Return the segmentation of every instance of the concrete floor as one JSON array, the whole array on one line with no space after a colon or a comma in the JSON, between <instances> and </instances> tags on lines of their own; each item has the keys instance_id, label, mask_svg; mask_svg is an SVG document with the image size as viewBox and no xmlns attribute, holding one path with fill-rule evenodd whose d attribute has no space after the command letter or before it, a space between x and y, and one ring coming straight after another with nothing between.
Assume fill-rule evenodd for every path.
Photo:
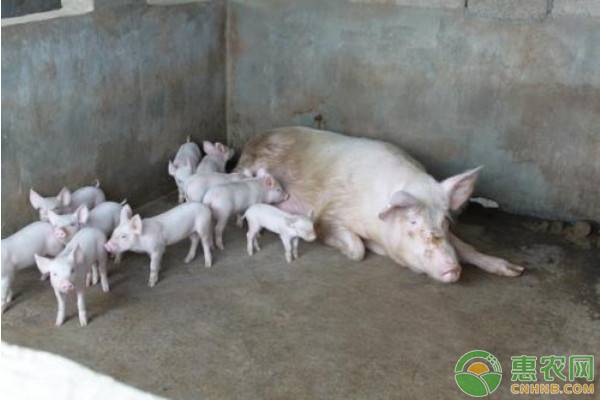
<instances>
[{"instance_id":1,"label":"concrete floor","mask_svg":"<svg viewBox=\"0 0 600 400\"><path fill-rule=\"evenodd\" d=\"M598 250L580 250L556 236L533 232L523 227L529 219L473 208L463 215L458 230L464 238L490 253L508 258L529 268L523 277L510 279L493 276L467 266L459 283L445 286L393 264L390 260L371 254L361 263L351 262L336 251L319 244L300 244L300 259L291 265L285 263L281 244L275 236L265 233L261 239L263 250L253 257L246 256L243 233L234 225L227 229L225 252L216 252L216 262L212 270L203 268L200 257L190 265L182 264L188 242L170 248L166 254L159 283L154 289L147 288L148 258L129 253L120 266L110 268L111 293L103 294L97 286L88 292L87 301L91 321L87 328L79 328L73 301L69 305L70 318L61 329L53 326L57 304L47 282L40 282L37 270L33 268L18 274L14 290L18 298L2 318L3 341L61 354L137 387L173 399L209 398L370 399L404 398L451 399L464 397L454 383L453 368L459 356L476 347L487 350L499 357L506 375L494 398L515 398L509 392L510 355L581 354L600 354L600 256ZM173 198L156 201L144 209L145 216L169 207Z\"/></svg>"}]
</instances>

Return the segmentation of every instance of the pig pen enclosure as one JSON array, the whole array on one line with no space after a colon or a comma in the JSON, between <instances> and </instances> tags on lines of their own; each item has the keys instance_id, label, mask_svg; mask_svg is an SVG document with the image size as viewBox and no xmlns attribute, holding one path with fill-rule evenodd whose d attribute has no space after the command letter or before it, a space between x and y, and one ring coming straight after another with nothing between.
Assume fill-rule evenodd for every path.
<instances>
[{"instance_id":1,"label":"pig pen enclosure","mask_svg":"<svg viewBox=\"0 0 600 400\"><path fill-rule=\"evenodd\" d=\"M233 171L246 143L272 127L301 126L390 142L420 161L438 181L483 164L472 198L450 229L481 251L526 268L520 277L495 276L464 262L459 281L446 285L368 250L360 262L320 242L300 242L299 259L287 264L278 235L263 231L260 251L249 257L246 252L246 228L238 228L232 219L225 230L224 250L213 249L213 267L204 268L202 250L190 264L183 261L189 245L187 239L166 248L157 286L147 287L149 258L145 254L125 253L121 264L108 263L109 293L94 285L86 291L88 325L80 328L74 296L68 298L65 324L55 328L56 299L51 287L34 265L17 272L12 283L13 298L2 316L2 342L58 354L151 394L174 399L274 398L309 399L466 398L455 381L455 366L460 356L473 349L484 349L497 357L505 374L493 398L513 398L514 356L600 355L600 4L594 0L351 0L307 1L232 0L224 1L174 0L2 1L2 250L6 238L39 218L29 201L31 187L44 196L56 195L64 185L72 190L98 181L108 200L127 203L144 218L177 206L176 186L166 167L189 135L194 142L220 142L236 150L226 169ZM572 382L597 383L598 360L587 373ZM369 164L374 180L386 174L377 162ZM35 379L23 391L49 383ZM348 168L366 168L358 158Z\"/></svg>"}]
</instances>

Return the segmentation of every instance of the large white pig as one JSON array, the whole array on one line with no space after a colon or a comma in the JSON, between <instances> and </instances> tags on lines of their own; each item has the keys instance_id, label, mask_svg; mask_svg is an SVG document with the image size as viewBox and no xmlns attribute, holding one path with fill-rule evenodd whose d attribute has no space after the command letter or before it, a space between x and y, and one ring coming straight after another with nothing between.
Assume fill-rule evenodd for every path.
<instances>
[{"instance_id":1,"label":"large white pig","mask_svg":"<svg viewBox=\"0 0 600 400\"><path fill-rule=\"evenodd\" d=\"M461 271L459 259L495 274L506 276L518 276L524 269L503 259L482 254L461 240L449 230L449 213L461 208L471 195L480 168L476 168L438 182L416 161L396 146L377 140L349 137L344 135L301 127L287 127L273 130L251 139L245 146L237 169L247 168L254 172L265 167L284 185L291 198L278 205L281 209L294 213L305 213L314 210L318 237L325 243L338 249L353 260L362 260L366 247L376 253L389 256L398 263L443 282L454 282L459 279Z\"/></svg>"}]
</instances>

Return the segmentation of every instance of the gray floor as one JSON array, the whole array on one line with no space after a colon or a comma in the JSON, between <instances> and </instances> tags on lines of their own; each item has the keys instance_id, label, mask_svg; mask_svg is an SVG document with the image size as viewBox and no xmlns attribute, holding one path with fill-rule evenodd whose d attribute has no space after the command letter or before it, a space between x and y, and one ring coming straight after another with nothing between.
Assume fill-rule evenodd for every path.
<instances>
[{"instance_id":1,"label":"gray floor","mask_svg":"<svg viewBox=\"0 0 600 400\"><path fill-rule=\"evenodd\" d=\"M352 262L331 249L318 244L301 244L299 261L286 265L281 244L275 236L265 233L260 240L264 250L251 258L246 255L242 231L233 225L227 229L225 252L217 252L213 269L201 267L201 257L188 266L183 263L187 242L168 249L158 285L152 289L146 287L148 258L128 253L122 265L110 269L111 293L103 294L97 286L87 293L88 313L92 318L87 328L79 328L73 301L69 305L70 318L61 329L53 326L57 304L47 282L41 283L34 267L17 275L15 304L2 317L2 340L60 354L142 389L175 399L209 398L370 399L388 398L453 399L460 395L453 379L453 369L458 357L470 349L483 348L498 356L506 373L510 368L510 356L579 353L600 355L600 256L598 250L580 250L557 236L533 232L523 227L529 219L474 209L460 217L459 231L463 237L492 254L504 256L529 268L523 277L510 279L493 276L467 266L459 283L445 286L400 267L385 258L370 254L362 263ZM507 373L494 398L515 398L509 392ZM167 207L169 203L162 199L145 208L146 216Z\"/></svg>"}]
</instances>

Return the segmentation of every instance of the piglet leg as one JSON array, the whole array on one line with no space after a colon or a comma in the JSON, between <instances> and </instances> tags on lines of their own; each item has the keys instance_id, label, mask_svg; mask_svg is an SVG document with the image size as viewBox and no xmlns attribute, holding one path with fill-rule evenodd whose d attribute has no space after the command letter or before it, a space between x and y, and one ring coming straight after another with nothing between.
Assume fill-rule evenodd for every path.
<instances>
[{"instance_id":1,"label":"piglet leg","mask_svg":"<svg viewBox=\"0 0 600 400\"><path fill-rule=\"evenodd\" d=\"M82 327L87 325L87 313L86 308L84 290L79 290L81 291L77 291L77 304L78 308L79 320L80 324Z\"/></svg>"},{"instance_id":2,"label":"piglet leg","mask_svg":"<svg viewBox=\"0 0 600 400\"><path fill-rule=\"evenodd\" d=\"M297 259L298 257L298 253L299 239L298 237L294 237L292 240L292 255L294 259Z\"/></svg>"},{"instance_id":3,"label":"piglet leg","mask_svg":"<svg viewBox=\"0 0 600 400\"><path fill-rule=\"evenodd\" d=\"M525 268L511 263L506 260L481 253L472 246L466 243L449 231L449 238L451 243L454 247L460 259L465 262L471 264L491 273L499 275L512 277L521 275Z\"/></svg>"},{"instance_id":4,"label":"piglet leg","mask_svg":"<svg viewBox=\"0 0 600 400\"><path fill-rule=\"evenodd\" d=\"M292 241L289 237L282 235L281 240L284 246L285 250L285 256L287 263L291 263L293 259L292 254Z\"/></svg>"},{"instance_id":5,"label":"piglet leg","mask_svg":"<svg viewBox=\"0 0 600 400\"><path fill-rule=\"evenodd\" d=\"M57 301L57 315L55 325L60 327L63 323L65 318L65 301L66 295L62 293L55 289L55 294Z\"/></svg>"},{"instance_id":6,"label":"piglet leg","mask_svg":"<svg viewBox=\"0 0 600 400\"><path fill-rule=\"evenodd\" d=\"M158 275L159 273L161 260L165 249L162 249L151 253L150 258L151 256L150 267L150 274L148 284L149 287L154 287L158 280Z\"/></svg>"}]
</instances>

